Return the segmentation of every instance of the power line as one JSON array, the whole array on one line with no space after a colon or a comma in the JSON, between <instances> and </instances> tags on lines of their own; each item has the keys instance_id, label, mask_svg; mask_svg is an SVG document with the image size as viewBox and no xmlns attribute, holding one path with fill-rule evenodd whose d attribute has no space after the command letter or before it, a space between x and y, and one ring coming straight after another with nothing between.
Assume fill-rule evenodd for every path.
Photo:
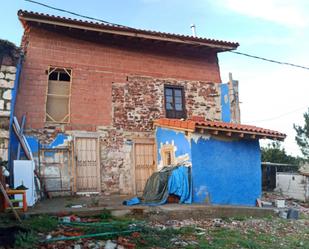
<instances>
[{"instance_id":1,"label":"power line","mask_svg":"<svg viewBox=\"0 0 309 249\"><path fill-rule=\"evenodd\" d=\"M308 108L308 105L306 105L288 112L281 114L277 116L266 119L260 120L251 121L250 123L255 123L269 121L281 118L282 117L286 116L290 114L292 114L296 112L305 109L303 108Z\"/></svg>"},{"instance_id":2,"label":"power line","mask_svg":"<svg viewBox=\"0 0 309 249\"><path fill-rule=\"evenodd\" d=\"M304 69L309 70L309 67L304 66L291 63L278 61L277 60L269 59L263 57L252 55L245 53L234 51L229 51L229 52L245 56L256 59L263 60L269 62L275 63L278 64L291 66Z\"/></svg>"},{"instance_id":3,"label":"power line","mask_svg":"<svg viewBox=\"0 0 309 249\"><path fill-rule=\"evenodd\" d=\"M100 22L107 24L125 28L134 29L134 28L123 25L118 24L106 21L101 19L95 18L77 13L63 9L55 7L39 2L32 0L24 0L28 2L29 2L49 8L55 10L66 13L83 18L84 18L95 21ZM240 55L246 56L252 58L261 60L273 63L290 66L300 68L307 70L309 70L309 67L304 66L286 62L276 61L278 60L268 59L263 57L252 55L245 53L234 51L227 51L229 52Z\"/></svg>"},{"instance_id":4,"label":"power line","mask_svg":"<svg viewBox=\"0 0 309 249\"><path fill-rule=\"evenodd\" d=\"M29 2L46 7L47 8L48 8L62 12L77 16L83 18L89 19L94 21L101 22L107 24L117 26L119 27L132 28L127 26L117 24L100 19L80 14L70 11L55 7L42 3L36 1L30 0L24 0L28 2Z\"/></svg>"}]
</instances>

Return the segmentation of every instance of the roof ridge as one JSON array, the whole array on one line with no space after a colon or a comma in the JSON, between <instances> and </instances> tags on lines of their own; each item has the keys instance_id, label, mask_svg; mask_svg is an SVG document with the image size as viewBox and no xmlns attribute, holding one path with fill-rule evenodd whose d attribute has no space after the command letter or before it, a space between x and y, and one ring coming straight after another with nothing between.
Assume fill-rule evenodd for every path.
<instances>
[{"instance_id":1,"label":"roof ridge","mask_svg":"<svg viewBox=\"0 0 309 249\"><path fill-rule=\"evenodd\" d=\"M61 20L63 21L78 22L82 24L89 25L97 25L103 27L115 28L122 29L129 31L133 31L137 32L150 34L159 36L164 37L176 37L179 39L188 39L192 41L207 42L219 45L224 45L232 47L229 49L236 49L239 45L239 43L237 42L226 41L217 39L201 37L196 37L189 35L180 34L165 32L150 30L134 28L132 27L116 24L111 23L106 21L98 22L91 21L73 18L56 15L46 14L46 13L24 10L20 9L19 11L18 9L18 15L21 19L22 18L26 15L33 15L37 17L41 17L50 18Z\"/></svg>"}]
</instances>

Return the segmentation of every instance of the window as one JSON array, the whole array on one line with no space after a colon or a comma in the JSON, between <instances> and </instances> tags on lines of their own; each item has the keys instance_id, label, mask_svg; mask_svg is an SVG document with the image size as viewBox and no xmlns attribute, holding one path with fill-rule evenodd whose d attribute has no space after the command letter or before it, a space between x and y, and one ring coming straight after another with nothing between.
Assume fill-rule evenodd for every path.
<instances>
[{"instance_id":1,"label":"window","mask_svg":"<svg viewBox=\"0 0 309 249\"><path fill-rule=\"evenodd\" d=\"M46 122L67 123L69 122L70 115L70 111L69 107L70 103L71 85L72 73L71 69L61 68L50 68L48 71L48 85L46 107Z\"/></svg>"},{"instance_id":2,"label":"window","mask_svg":"<svg viewBox=\"0 0 309 249\"><path fill-rule=\"evenodd\" d=\"M165 93L165 105L166 117L169 118L186 118L185 112L184 99L183 87L175 86L165 86L164 95Z\"/></svg>"},{"instance_id":3,"label":"window","mask_svg":"<svg viewBox=\"0 0 309 249\"><path fill-rule=\"evenodd\" d=\"M175 146L172 144L165 144L161 146L160 152L161 158L163 162L163 166L170 166L175 164Z\"/></svg>"}]
</instances>

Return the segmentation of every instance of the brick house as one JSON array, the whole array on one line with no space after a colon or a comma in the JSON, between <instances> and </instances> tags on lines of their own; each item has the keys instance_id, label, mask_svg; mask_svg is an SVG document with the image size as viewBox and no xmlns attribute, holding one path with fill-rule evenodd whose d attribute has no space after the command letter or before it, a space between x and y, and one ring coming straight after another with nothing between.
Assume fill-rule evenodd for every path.
<instances>
[{"instance_id":1,"label":"brick house","mask_svg":"<svg viewBox=\"0 0 309 249\"><path fill-rule=\"evenodd\" d=\"M238 101L237 82L232 80L227 84L221 83L217 53L233 50L238 47L238 43L188 36L135 29L123 26L89 22L19 10L18 16L24 28L22 43L24 59L16 105L15 114L20 120L23 114L27 117L25 132L46 184L51 192L94 192L130 194L140 193L148 176L156 169L155 140L153 121L160 118L179 118L190 119L200 115L208 120L240 123ZM52 156L49 150L54 150Z\"/></svg>"}]
</instances>

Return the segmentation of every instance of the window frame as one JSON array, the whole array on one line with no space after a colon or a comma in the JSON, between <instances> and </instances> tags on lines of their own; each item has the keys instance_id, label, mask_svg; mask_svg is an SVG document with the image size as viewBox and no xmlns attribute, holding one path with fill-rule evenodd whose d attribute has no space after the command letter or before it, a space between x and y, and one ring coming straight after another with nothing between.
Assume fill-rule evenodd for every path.
<instances>
[{"instance_id":1,"label":"window frame","mask_svg":"<svg viewBox=\"0 0 309 249\"><path fill-rule=\"evenodd\" d=\"M165 84L164 87L164 103L165 117L167 118L176 119L180 119L184 118L185 119L187 117L185 100L185 96L184 86L175 85ZM177 111L174 105L173 110L167 110L166 103L167 105L167 101L166 89L171 89L173 92L173 102L175 106L175 90L181 90L182 107L182 111ZM181 117L177 117L177 113L181 113ZM169 113L173 113L173 115L169 116Z\"/></svg>"},{"instance_id":2,"label":"window frame","mask_svg":"<svg viewBox=\"0 0 309 249\"><path fill-rule=\"evenodd\" d=\"M44 118L46 123L59 124L66 124L70 123L71 113L71 95L72 79L73 75L72 68L68 67L64 67L54 66L50 65L46 71L47 77L46 97L45 100L45 118ZM56 94L50 94L49 91L49 75L57 70L62 70L66 72L70 77L70 81L66 81L64 82L69 82L69 93L68 95ZM57 121L52 118L47 112L47 108L48 96L58 96L62 97L67 96L68 100L68 112L66 116L60 121ZM47 116L49 116L49 119L53 119L54 120L49 120L48 121ZM63 121L66 119L67 117L67 121Z\"/></svg>"}]
</instances>

